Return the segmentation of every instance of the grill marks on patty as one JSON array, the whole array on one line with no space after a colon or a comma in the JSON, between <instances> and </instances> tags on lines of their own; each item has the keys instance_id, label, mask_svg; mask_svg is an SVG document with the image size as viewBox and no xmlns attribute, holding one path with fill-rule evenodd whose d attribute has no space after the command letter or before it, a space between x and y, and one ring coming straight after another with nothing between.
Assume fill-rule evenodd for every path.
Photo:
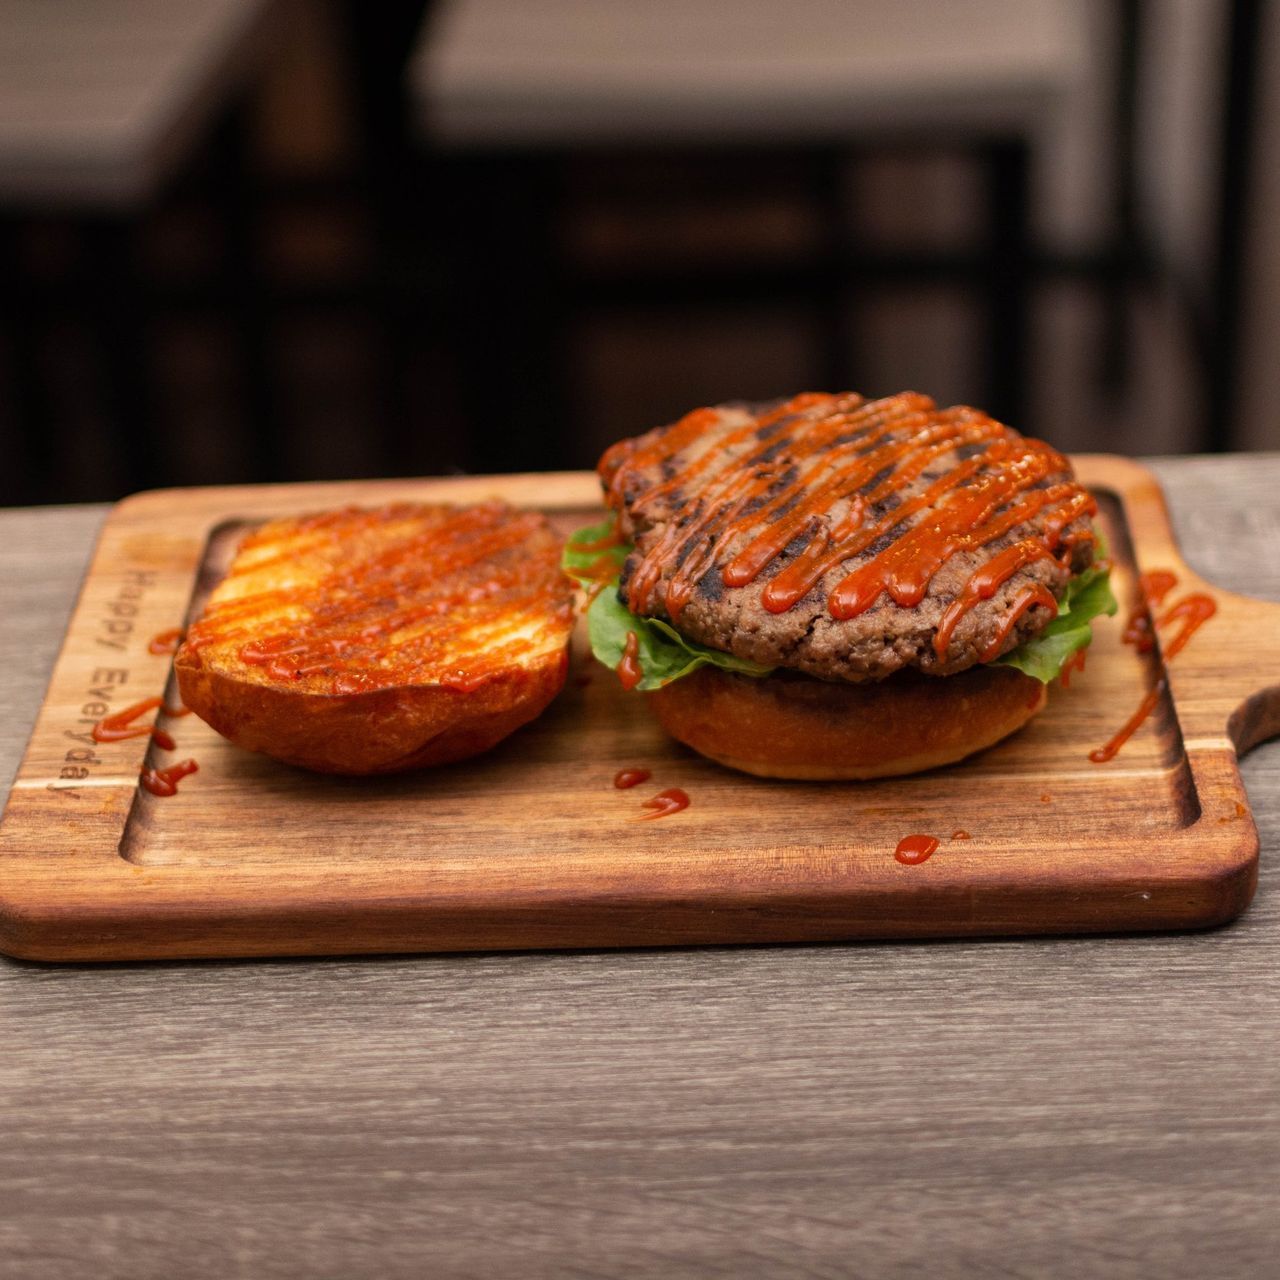
<instances>
[{"instance_id":1,"label":"grill marks on patty","mask_svg":"<svg viewBox=\"0 0 1280 1280\"><path fill-rule=\"evenodd\" d=\"M876 680L908 665L933 674L950 674L1014 648L1049 622L1070 576L1092 562L1092 502L1061 455L967 407L940 409L928 397L906 393L882 400L811 394L760 406L733 404L698 410L676 423L613 446L601 461L600 471L623 534L637 544L623 569L621 594L636 613L669 618L693 639L765 663L842 681Z\"/></svg>"}]
</instances>

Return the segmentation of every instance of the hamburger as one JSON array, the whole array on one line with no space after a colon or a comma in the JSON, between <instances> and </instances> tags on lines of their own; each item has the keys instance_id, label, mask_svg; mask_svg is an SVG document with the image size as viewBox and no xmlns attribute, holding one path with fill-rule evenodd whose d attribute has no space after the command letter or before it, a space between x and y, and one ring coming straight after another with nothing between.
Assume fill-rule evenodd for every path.
<instances>
[{"instance_id":1,"label":"hamburger","mask_svg":"<svg viewBox=\"0 0 1280 1280\"><path fill-rule=\"evenodd\" d=\"M571 538L564 562L592 596L587 612L593 653L629 687L642 692L671 736L724 765L766 777L857 779L910 773L959 760L1012 734L1045 706L1048 685L1091 639L1091 619L1116 610L1100 535L1091 522L1098 507L1061 453L969 407L940 408L926 396L908 392L874 401L853 393L804 395L765 404L731 403L696 410L676 422L611 446L598 464L610 519Z\"/></svg>"}]
</instances>

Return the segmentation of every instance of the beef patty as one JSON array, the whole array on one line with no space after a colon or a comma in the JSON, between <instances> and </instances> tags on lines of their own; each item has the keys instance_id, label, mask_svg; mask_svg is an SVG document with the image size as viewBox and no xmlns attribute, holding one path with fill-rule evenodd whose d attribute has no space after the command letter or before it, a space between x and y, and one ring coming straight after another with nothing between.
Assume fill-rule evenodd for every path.
<instances>
[{"instance_id":1,"label":"beef patty","mask_svg":"<svg viewBox=\"0 0 1280 1280\"><path fill-rule=\"evenodd\" d=\"M1050 622L1070 577L1093 562L1092 501L1062 455L968 407L940 409L927 397L910 392L872 402L850 393L835 396L811 394L764 404L731 403L704 410L611 447L599 467L622 534L636 545L623 567L619 596L638 614L668 619L692 640L756 661L832 680L872 682L909 666L931 675L948 675L1008 653Z\"/></svg>"}]
</instances>

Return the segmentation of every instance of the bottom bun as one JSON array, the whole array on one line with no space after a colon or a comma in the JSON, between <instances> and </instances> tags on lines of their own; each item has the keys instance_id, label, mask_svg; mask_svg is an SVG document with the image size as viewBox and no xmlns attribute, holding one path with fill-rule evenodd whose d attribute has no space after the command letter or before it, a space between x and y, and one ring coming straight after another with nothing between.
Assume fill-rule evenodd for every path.
<instances>
[{"instance_id":1,"label":"bottom bun","mask_svg":"<svg viewBox=\"0 0 1280 1280\"><path fill-rule=\"evenodd\" d=\"M1003 739L1029 721L1047 703L1047 686L1013 667L979 666L950 677L926 677L907 672L870 685L839 684L791 674L752 678L708 666L646 695L664 728L679 741L723 765L758 776L810 780L852 780L909 774L956 762Z\"/></svg>"}]
</instances>

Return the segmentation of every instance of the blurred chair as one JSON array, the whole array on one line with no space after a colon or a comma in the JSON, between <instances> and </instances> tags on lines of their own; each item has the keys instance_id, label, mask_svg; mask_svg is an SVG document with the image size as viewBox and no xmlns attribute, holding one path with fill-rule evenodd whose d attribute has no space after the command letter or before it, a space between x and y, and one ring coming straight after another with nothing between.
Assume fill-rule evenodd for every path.
<instances>
[{"instance_id":1,"label":"blurred chair","mask_svg":"<svg viewBox=\"0 0 1280 1280\"><path fill-rule=\"evenodd\" d=\"M147 366L152 301L135 234L141 218L215 120L223 122L215 181L226 243L228 287L236 296L247 368L258 364L252 258L239 183L244 170L238 126L230 112L260 42L272 0L83 0L75 4L36 0L0 0L0 260L4 268L3 338L10 354L17 423L5 431L9 500L59 497L54 483L62 447L51 431L46 341L50 325L74 317L91 330L113 438L109 452L128 487L143 487L163 478L166 443L156 421ZM69 281L43 279L31 260L30 228L35 222L71 224L79 258Z\"/></svg>"},{"instance_id":2,"label":"blurred chair","mask_svg":"<svg viewBox=\"0 0 1280 1280\"><path fill-rule=\"evenodd\" d=\"M664 295L687 306L724 298L805 296L824 337L816 365L830 387L850 385L852 338L846 321L851 294L921 281L956 283L981 305L984 405L1013 423L1026 424L1034 253L1031 219L1032 169L1040 137L1077 87L1087 48L1078 5L1063 0L904 0L874 5L825 0L719 5L707 0L521 0L452 0L424 35L410 71L421 125L437 159L434 190L456 210L447 245L460 281L455 321L473 365L467 385L494 447L515 466L544 466L567 457L560 329L573 307ZM627 280L581 282L556 254L563 162L586 155L638 156L666 149L732 155L744 166L769 153L803 153L825 231L820 253L801 263L735 263L701 272L687 263L664 276L660 267ZM866 147L961 149L980 170L985 209L978 241L955 251L876 250L860 242L843 172L849 158Z\"/></svg>"},{"instance_id":3,"label":"blurred chair","mask_svg":"<svg viewBox=\"0 0 1280 1280\"><path fill-rule=\"evenodd\" d=\"M1219 124L1210 274L1207 296L1197 308L1199 348L1203 368L1205 428L1201 446L1216 451L1239 447L1235 421L1242 405L1244 296L1248 274L1247 245L1255 187L1257 119L1265 16L1274 22L1278 14L1262 0L1229 0L1222 56L1222 100Z\"/></svg>"}]
</instances>

